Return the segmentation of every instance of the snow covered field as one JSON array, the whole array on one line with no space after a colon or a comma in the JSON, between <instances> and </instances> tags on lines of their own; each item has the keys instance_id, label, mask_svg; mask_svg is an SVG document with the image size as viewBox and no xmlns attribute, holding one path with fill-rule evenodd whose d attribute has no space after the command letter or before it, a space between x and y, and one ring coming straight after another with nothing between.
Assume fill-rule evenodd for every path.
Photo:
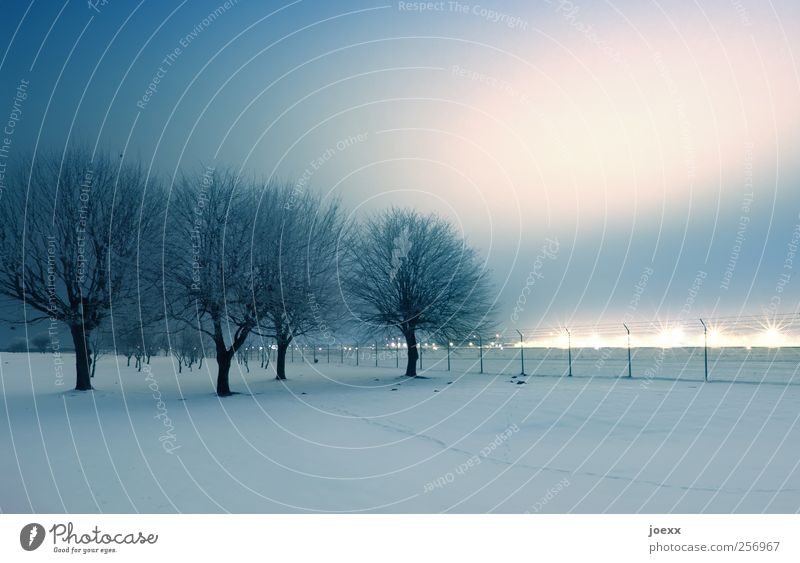
<instances>
[{"instance_id":1,"label":"snow covered field","mask_svg":"<svg viewBox=\"0 0 800 563\"><path fill-rule=\"evenodd\" d=\"M0 508L4 512L274 512L311 511L358 512L797 512L800 508L800 389L795 351L751 351L760 357L741 365L742 355L728 354L725 365L710 359L715 371L732 379L742 365L750 383L702 382L702 350L691 359L692 376L676 381L685 353L669 351L654 378L643 377L649 361L640 356L632 380L609 377L625 367L616 355L601 366L589 352L579 355L575 378L560 377L564 362L555 357L551 376L512 377L519 364L508 364L505 375L478 374L474 363L456 364L449 374L442 362L425 364L427 379L405 380L387 359L386 367L315 364L287 363L289 380L280 382L251 363L251 374L241 374L234 366L231 387L242 394L221 400L213 394L213 360L198 371L177 374L170 358L152 358L150 374L126 367L124 358L102 357L92 393L71 392L73 368L68 357L63 384L58 386L52 355L2 354L0 418ZM536 353L525 360L534 372ZM604 377L589 377L593 369Z\"/></svg>"}]
</instances>

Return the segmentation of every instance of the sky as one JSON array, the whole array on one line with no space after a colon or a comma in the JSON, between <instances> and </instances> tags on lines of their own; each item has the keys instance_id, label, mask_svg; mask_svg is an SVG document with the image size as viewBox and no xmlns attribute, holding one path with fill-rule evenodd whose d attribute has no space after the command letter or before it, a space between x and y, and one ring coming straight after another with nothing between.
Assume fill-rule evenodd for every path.
<instances>
[{"instance_id":1,"label":"sky","mask_svg":"<svg viewBox=\"0 0 800 563\"><path fill-rule=\"evenodd\" d=\"M170 183L177 172L211 164L298 181L331 197L340 196L357 217L391 205L407 205L444 215L456 223L489 266L499 295L498 320L507 330L662 320L797 314L800 300L800 257L794 257L800 237L800 6L793 1L601 2L549 0L415 3L370 1L316 2L195 1L133 2L110 0L59 2L0 0L0 118L6 124L7 160L28 152L84 144L140 161L154 175Z\"/></svg>"}]
</instances>

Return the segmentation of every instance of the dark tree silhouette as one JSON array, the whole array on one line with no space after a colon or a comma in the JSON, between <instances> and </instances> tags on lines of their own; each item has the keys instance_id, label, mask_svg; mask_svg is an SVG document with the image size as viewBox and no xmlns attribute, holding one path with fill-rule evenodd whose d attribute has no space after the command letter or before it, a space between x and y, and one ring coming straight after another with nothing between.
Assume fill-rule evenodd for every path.
<instances>
[{"instance_id":1,"label":"dark tree silhouette","mask_svg":"<svg viewBox=\"0 0 800 563\"><path fill-rule=\"evenodd\" d=\"M253 272L250 262L250 246L258 201L257 190L231 170L217 170L209 166L202 174L184 176L174 188L168 210L168 226L165 242L164 276L168 313L177 320L181 330L186 324L211 337L218 366L216 390L219 396L231 396L229 377L232 360L256 325L258 317L252 298Z\"/></svg>"},{"instance_id":2,"label":"dark tree silhouette","mask_svg":"<svg viewBox=\"0 0 800 563\"><path fill-rule=\"evenodd\" d=\"M0 206L0 292L21 301L41 315L27 319L32 322L50 318L63 322L69 327L76 353L76 390L92 389L90 376L92 363L91 334L111 313L112 305L135 301L138 291L148 291L137 275L139 253L152 257L161 198L156 184L147 185L146 176L141 168L105 154L92 154L85 150L72 148L62 154L38 154L21 159L10 175L9 186Z\"/></svg>"},{"instance_id":3,"label":"dark tree silhouette","mask_svg":"<svg viewBox=\"0 0 800 563\"><path fill-rule=\"evenodd\" d=\"M202 362L204 351L203 333L191 326L187 325L182 327L176 323L172 330L169 338L171 346L170 352L178 363L178 373L182 373L183 367L187 367L191 371L195 363L198 362L198 368L202 368Z\"/></svg>"},{"instance_id":4,"label":"dark tree silhouette","mask_svg":"<svg viewBox=\"0 0 800 563\"><path fill-rule=\"evenodd\" d=\"M434 214L423 215L413 210L393 208L368 219L349 243L345 272L345 287L350 307L359 322L366 326L366 330L399 330L405 338L408 350L407 376L417 376L418 334L423 333L435 340L462 340L474 333L486 332L492 327L494 303L487 270L478 258L477 254L448 222Z\"/></svg>"},{"instance_id":5,"label":"dark tree silhouette","mask_svg":"<svg viewBox=\"0 0 800 563\"><path fill-rule=\"evenodd\" d=\"M34 336L30 339L30 350L37 352L42 353L46 352L50 344L50 336L46 333L42 333Z\"/></svg>"},{"instance_id":6,"label":"dark tree silhouette","mask_svg":"<svg viewBox=\"0 0 800 563\"><path fill-rule=\"evenodd\" d=\"M259 274L254 279L253 299L259 302L258 308L262 313L259 323L259 334L274 338L277 346L276 369L277 379L286 379L285 363L286 353L293 339L313 333L321 334L325 338L331 338L327 327L333 326L343 315L344 309L336 279L338 245L349 231L338 199L326 202L318 195L308 191L298 191L292 183L274 183L261 201L254 239L253 263Z\"/></svg>"}]
</instances>

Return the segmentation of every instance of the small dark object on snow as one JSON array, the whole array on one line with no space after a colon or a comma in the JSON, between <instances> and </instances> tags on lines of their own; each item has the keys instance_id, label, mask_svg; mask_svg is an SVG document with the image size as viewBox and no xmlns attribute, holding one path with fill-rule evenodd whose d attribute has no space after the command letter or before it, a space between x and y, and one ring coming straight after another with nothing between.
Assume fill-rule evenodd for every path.
<instances>
[{"instance_id":1,"label":"small dark object on snow","mask_svg":"<svg viewBox=\"0 0 800 563\"><path fill-rule=\"evenodd\" d=\"M522 384L526 384L526 382L524 381L517 381L516 384L518 385Z\"/></svg>"},{"instance_id":2,"label":"small dark object on snow","mask_svg":"<svg viewBox=\"0 0 800 563\"><path fill-rule=\"evenodd\" d=\"M437 389L435 389L434 392L437 393L440 391Z\"/></svg>"},{"instance_id":3,"label":"small dark object on snow","mask_svg":"<svg viewBox=\"0 0 800 563\"><path fill-rule=\"evenodd\" d=\"M304 392L301 392L301 395L305 395L308 393Z\"/></svg>"},{"instance_id":4,"label":"small dark object on snow","mask_svg":"<svg viewBox=\"0 0 800 563\"><path fill-rule=\"evenodd\" d=\"M315 365L317 363L318 363L319 360L316 358L314 360Z\"/></svg>"},{"instance_id":5,"label":"small dark object on snow","mask_svg":"<svg viewBox=\"0 0 800 563\"><path fill-rule=\"evenodd\" d=\"M448 382L447 381L447 385L449 385L453 383L452 381Z\"/></svg>"},{"instance_id":6,"label":"small dark object on snow","mask_svg":"<svg viewBox=\"0 0 800 563\"><path fill-rule=\"evenodd\" d=\"M515 379L519 376L515 375L510 377L512 378L510 379Z\"/></svg>"},{"instance_id":7,"label":"small dark object on snow","mask_svg":"<svg viewBox=\"0 0 800 563\"><path fill-rule=\"evenodd\" d=\"M372 381L380 381L379 378L376 378Z\"/></svg>"},{"instance_id":8,"label":"small dark object on snow","mask_svg":"<svg viewBox=\"0 0 800 563\"><path fill-rule=\"evenodd\" d=\"M396 391L399 389L396 388L392 388L391 391Z\"/></svg>"}]
</instances>

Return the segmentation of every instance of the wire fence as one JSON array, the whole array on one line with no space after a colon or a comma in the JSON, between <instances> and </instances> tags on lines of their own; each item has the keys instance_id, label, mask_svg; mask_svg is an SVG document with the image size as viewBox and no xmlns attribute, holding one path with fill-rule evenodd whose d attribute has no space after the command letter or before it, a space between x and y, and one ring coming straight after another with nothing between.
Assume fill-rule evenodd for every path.
<instances>
[{"instance_id":1,"label":"wire fence","mask_svg":"<svg viewBox=\"0 0 800 563\"><path fill-rule=\"evenodd\" d=\"M800 384L800 347L707 347L702 346L607 348L542 347L493 343L487 345L474 343L452 346L424 343L419 346L418 373L443 372L501 375L520 380L530 376L589 378L626 378L644 380L716 381L781 384ZM349 366L355 368L377 368L404 371L408 356L405 346L393 344L386 345L379 342L344 345L300 344L291 346L287 354L287 364L300 363ZM244 361L260 360L265 368L276 355L271 346L262 349L250 348L243 351Z\"/></svg>"},{"instance_id":2,"label":"wire fence","mask_svg":"<svg viewBox=\"0 0 800 563\"><path fill-rule=\"evenodd\" d=\"M624 378L646 380L673 380L784 384L800 384L800 316L788 314L763 317L722 317L681 321L628 322L622 323L505 330L491 335L474 334L460 342L436 342L420 338L417 373L438 372L470 373L508 376L510 380L524 381L526 377ZM311 339L297 340L288 348L286 363L330 364L358 368L383 368L404 372L409 357L404 339L387 337L354 339L344 342L329 335L326 343L315 342ZM252 365L270 369L275 364L276 345L262 339L257 345L249 344L237 353L237 360L249 372Z\"/></svg>"}]
</instances>

